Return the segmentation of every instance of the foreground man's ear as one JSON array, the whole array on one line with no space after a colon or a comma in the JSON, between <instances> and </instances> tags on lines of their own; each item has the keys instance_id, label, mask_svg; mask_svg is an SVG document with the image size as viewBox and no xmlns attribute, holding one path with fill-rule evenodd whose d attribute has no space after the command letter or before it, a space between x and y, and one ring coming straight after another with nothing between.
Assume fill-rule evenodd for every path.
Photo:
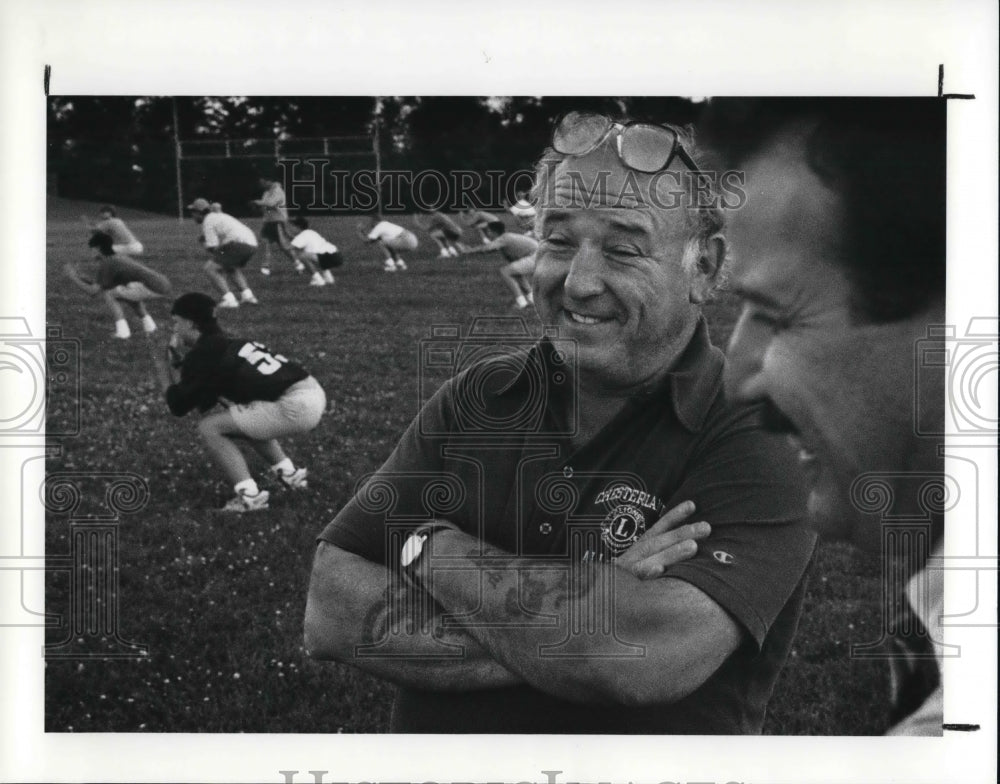
<instances>
[{"instance_id":1,"label":"foreground man's ear","mask_svg":"<svg viewBox=\"0 0 1000 784\"><path fill-rule=\"evenodd\" d=\"M696 254L693 264L691 287L689 299L692 304L701 305L708 301L718 282L727 251L727 244L724 236L719 232L706 239L692 241L689 252Z\"/></svg>"}]
</instances>

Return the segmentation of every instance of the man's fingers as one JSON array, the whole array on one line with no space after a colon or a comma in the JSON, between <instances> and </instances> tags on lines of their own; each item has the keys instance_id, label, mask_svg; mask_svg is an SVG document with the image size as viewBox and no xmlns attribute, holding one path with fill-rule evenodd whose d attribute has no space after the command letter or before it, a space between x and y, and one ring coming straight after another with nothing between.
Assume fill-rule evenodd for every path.
<instances>
[{"instance_id":1,"label":"man's fingers","mask_svg":"<svg viewBox=\"0 0 1000 784\"><path fill-rule=\"evenodd\" d=\"M696 508L694 502L690 501L686 501L679 504L668 511L647 530L647 536L651 533L656 534L674 527L692 515Z\"/></svg>"},{"instance_id":2,"label":"man's fingers","mask_svg":"<svg viewBox=\"0 0 1000 784\"><path fill-rule=\"evenodd\" d=\"M711 532L711 526L705 521L699 522L657 532L655 526L649 530L625 553L617 560L627 565L633 565L661 551L672 547L685 540L698 540L707 537Z\"/></svg>"},{"instance_id":3,"label":"man's fingers","mask_svg":"<svg viewBox=\"0 0 1000 784\"><path fill-rule=\"evenodd\" d=\"M667 568L690 558L696 554L698 547L697 542L691 539L685 539L650 556L632 565L629 569L635 577L643 580L661 577Z\"/></svg>"}]
</instances>

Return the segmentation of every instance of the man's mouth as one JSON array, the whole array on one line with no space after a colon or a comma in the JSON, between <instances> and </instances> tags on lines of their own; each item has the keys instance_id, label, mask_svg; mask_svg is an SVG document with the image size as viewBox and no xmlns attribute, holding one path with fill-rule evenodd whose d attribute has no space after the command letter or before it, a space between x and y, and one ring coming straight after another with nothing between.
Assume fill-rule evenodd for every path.
<instances>
[{"instance_id":1,"label":"man's mouth","mask_svg":"<svg viewBox=\"0 0 1000 784\"><path fill-rule=\"evenodd\" d=\"M564 311L571 322L583 325L593 325L605 322L612 320L611 319L578 313L568 309L564 309Z\"/></svg>"}]
</instances>

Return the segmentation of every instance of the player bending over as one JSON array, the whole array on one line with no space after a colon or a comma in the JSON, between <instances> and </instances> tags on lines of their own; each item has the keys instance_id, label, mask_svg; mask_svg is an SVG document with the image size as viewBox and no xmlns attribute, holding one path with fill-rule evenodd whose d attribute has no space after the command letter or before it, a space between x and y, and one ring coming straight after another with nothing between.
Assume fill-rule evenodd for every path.
<instances>
[{"instance_id":1,"label":"player bending over","mask_svg":"<svg viewBox=\"0 0 1000 784\"><path fill-rule=\"evenodd\" d=\"M423 214L419 214L414 217L415 224L428 233L437 244L440 250L439 257L443 258L458 257L464 247L459 241L462 236L462 229L449 217L437 211L432 210Z\"/></svg>"},{"instance_id":2,"label":"player bending over","mask_svg":"<svg viewBox=\"0 0 1000 784\"><path fill-rule=\"evenodd\" d=\"M121 254L140 255L144 252L144 248L127 226L122 219L118 218L116 210L112 205L103 205L98 212L98 221L92 224L85 217L81 218L92 230L102 232L111 236L115 253Z\"/></svg>"},{"instance_id":3,"label":"player bending over","mask_svg":"<svg viewBox=\"0 0 1000 784\"><path fill-rule=\"evenodd\" d=\"M494 220L487 225L486 230L489 241L484 245L466 251L465 255L498 251L509 262L499 270L503 280L515 296L515 304L518 309L523 309L533 302L531 284L535 263L535 254L539 245L538 241L531 236L507 232L504 223L498 220Z\"/></svg>"},{"instance_id":4,"label":"player bending over","mask_svg":"<svg viewBox=\"0 0 1000 784\"><path fill-rule=\"evenodd\" d=\"M291 250L298 262L304 264L312 273L310 286L322 286L335 283L335 279L331 270L342 265L343 261L336 245L332 244L314 230L309 228L309 221L303 217L296 217L290 221Z\"/></svg>"},{"instance_id":5,"label":"player bending over","mask_svg":"<svg viewBox=\"0 0 1000 784\"><path fill-rule=\"evenodd\" d=\"M520 193L514 204L508 206L508 211L515 217L519 230L524 234L537 238L534 231L537 214L535 207Z\"/></svg>"},{"instance_id":6,"label":"player bending over","mask_svg":"<svg viewBox=\"0 0 1000 784\"><path fill-rule=\"evenodd\" d=\"M497 220L495 216L484 211L472 209L471 207L459 212L459 217L465 225L476 229L479 233L482 245L488 244L491 240L486 229L489 224Z\"/></svg>"},{"instance_id":7,"label":"player bending over","mask_svg":"<svg viewBox=\"0 0 1000 784\"><path fill-rule=\"evenodd\" d=\"M257 305L258 301L247 283L242 271L257 249L257 240L252 230L235 218L223 212L215 212L205 198L197 198L188 207L194 221L202 227L201 241L211 257L205 264L204 269L212 283L223 296L218 305L225 308L237 308L240 302ZM237 302L229 283L241 293Z\"/></svg>"},{"instance_id":8,"label":"player bending over","mask_svg":"<svg viewBox=\"0 0 1000 784\"><path fill-rule=\"evenodd\" d=\"M126 339L131 337L131 330L125 316L121 303L126 302L141 319L144 333L148 334L157 330L157 325L145 307L144 302L171 295L172 291L170 282L166 277L122 253L116 253L112 235L102 232L94 232L87 245L96 249L99 262L94 278L82 275L74 262L67 263L64 268L67 275L84 292L92 296L101 295L112 314L115 322L115 338Z\"/></svg>"},{"instance_id":9,"label":"player bending over","mask_svg":"<svg viewBox=\"0 0 1000 784\"><path fill-rule=\"evenodd\" d=\"M236 494L220 511L240 513L268 508L269 493L257 485L236 442L245 440L271 467L273 474L287 487L296 491L307 487L307 469L296 467L275 439L310 431L318 425L327 404L323 388L302 366L270 351L264 344L227 336L217 323L214 300L207 295L195 292L182 295L172 304L173 332L170 349L173 360L170 366L154 351L158 378L172 414L182 416L195 408L206 413L221 401L227 410L208 413L199 421L198 430L209 452L233 484ZM177 350L181 347L189 349L181 359Z\"/></svg>"},{"instance_id":10,"label":"player bending over","mask_svg":"<svg viewBox=\"0 0 1000 784\"><path fill-rule=\"evenodd\" d=\"M359 227L359 233L362 239L369 243L378 243L385 255L384 271L393 272L397 270L406 270L407 266L399 252L403 250L412 251L418 247L418 240L412 232L405 228L384 220L377 216L371 216L366 223L368 230L366 235L364 228Z\"/></svg>"}]
</instances>

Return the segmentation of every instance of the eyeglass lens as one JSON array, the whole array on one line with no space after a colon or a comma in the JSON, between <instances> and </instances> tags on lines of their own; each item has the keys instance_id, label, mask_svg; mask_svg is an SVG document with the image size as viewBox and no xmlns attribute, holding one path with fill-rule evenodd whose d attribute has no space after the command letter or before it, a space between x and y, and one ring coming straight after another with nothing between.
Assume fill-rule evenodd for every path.
<instances>
[{"instance_id":1,"label":"eyeglass lens","mask_svg":"<svg viewBox=\"0 0 1000 784\"><path fill-rule=\"evenodd\" d=\"M609 118L601 115L572 112L564 117L556 128L553 137L553 147L560 153L570 155L581 155L591 151L604 137L613 122Z\"/></svg>"},{"instance_id":2,"label":"eyeglass lens","mask_svg":"<svg viewBox=\"0 0 1000 784\"><path fill-rule=\"evenodd\" d=\"M664 127L645 124L629 125L623 130L620 143L620 151L623 162L632 169L646 173L654 173L666 168L675 151L676 137L673 131Z\"/></svg>"}]
</instances>

